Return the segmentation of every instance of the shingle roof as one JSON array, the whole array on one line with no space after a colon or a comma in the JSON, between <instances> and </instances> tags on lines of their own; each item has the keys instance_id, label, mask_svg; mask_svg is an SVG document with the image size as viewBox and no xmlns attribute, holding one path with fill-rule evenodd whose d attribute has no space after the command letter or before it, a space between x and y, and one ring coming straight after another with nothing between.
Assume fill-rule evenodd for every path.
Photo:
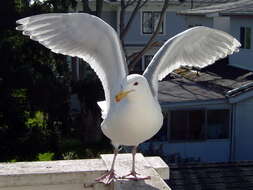
<instances>
[{"instance_id":1,"label":"shingle roof","mask_svg":"<svg viewBox=\"0 0 253 190\"><path fill-rule=\"evenodd\" d=\"M223 94L218 92L214 90L210 91L210 89L204 86L193 81L187 79L183 77L176 76L172 74L171 73L171 77L169 80L160 82L159 85L159 93L158 98L160 103L176 103L181 102L200 101L211 100L224 99L225 97Z\"/></svg>"},{"instance_id":2,"label":"shingle roof","mask_svg":"<svg viewBox=\"0 0 253 190\"><path fill-rule=\"evenodd\" d=\"M248 14L252 14L253 6L253 1L251 0L238 0L236 1L230 1L226 3L220 4L214 4L210 6L208 6L197 8L180 11L178 12L179 14L190 15L202 15L218 13L222 15L223 14L239 14L237 13L243 14L241 13Z\"/></svg>"},{"instance_id":3,"label":"shingle roof","mask_svg":"<svg viewBox=\"0 0 253 190\"><path fill-rule=\"evenodd\" d=\"M214 100L225 99L228 94L227 93L233 89L237 89L245 85L253 84L253 72L228 65L226 58L222 60L216 62L216 63L198 71L198 72L187 69L180 69L174 72L178 74L171 74L166 80L159 83L159 93L158 98L161 103L173 103L195 101L199 101ZM236 95L243 93L245 89L240 90L236 91ZM253 88L250 85L249 88Z\"/></svg>"},{"instance_id":4,"label":"shingle roof","mask_svg":"<svg viewBox=\"0 0 253 190\"><path fill-rule=\"evenodd\" d=\"M170 168L170 178L167 182L172 189L179 190L237 190L242 189L253 190L253 161L249 161L247 162L218 163L196 164L169 164Z\"/></svg>"},{"instance_id":5,"label":"shingle roof","mask_svg":"<svg viewBox=\"0 0 253 190\"><path fill-rule=\"evenodd\" d=\"M232 9L226 10L221 12L220 14L225 16L230 15L253 15L253 2L250 2L252 3L244 6L245 7L240 7Z\"/></svg>"},{"instance_id":6,"label":"shingle roof","mask_svg":"<svg viewBox=\"0 0 253 190\"><path fill-rule=\"evenodd\" d=\"M220 3L224 3L238 1L238 0L183 0L185 1L181 0L184 2L191 3L193 1L193 3L209 3L213 4ZM153 2L157 1L157 2L161 1L165 1L164 0L151 0L151 2L154 1ZM170 0L170 2L179 2L179 0ZM112 2L117 1L121 1L119 0L108 0Z\"/></svg>"},{"instance_id":7,"label":"shingle roof","mask_svg":"<svg viewBox=\"0 0 253 190\"><path fill-rule=\"evenodd\" d=\"M180 0L182 1L178 0L170 0L169 3L170 4L184 4L182 5L188 4L192 4L194 8L195 7L206 6L210 5L219 4L225 3L239 1L237 0ZM149 0L148 3L162 3L165 1L163 0ZM119 0L108 0L108 2L114 3L118 3L121 1Z\"/></svg>"}]
</instances>

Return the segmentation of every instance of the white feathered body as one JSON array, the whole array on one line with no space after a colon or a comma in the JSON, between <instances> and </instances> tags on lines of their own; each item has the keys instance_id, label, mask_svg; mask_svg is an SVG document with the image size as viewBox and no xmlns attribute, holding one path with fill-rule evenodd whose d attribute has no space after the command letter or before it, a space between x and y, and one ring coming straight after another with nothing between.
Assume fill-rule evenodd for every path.
<instances>
[{"instance_id":1,"label":"white feathered body","mask_svg":"<svg viewBox=\"0 0 253 190\"><path fill-rule=\"evenodd\" d=\"M103 133L109 138L110 138L113 144L131 146L136 146L145 141L149 139L157 133L161 127L163 122L163 117L160 106L157 100L153 96L146 80L144 77L136 75L132 75L132 78L129 80L137 80L141 83L135 91L131 93L126 97L117 103L115 102L106 118L104 120L101 125Z\"/></svg>"},{"instance_id":2,"label":"white feathered body","mask_svg":"<svg viewBox=\"0 0 253 190\"><path fill-rule=\"evenodd\" d=\"M161 127L163 122L163 117L160 106L156 101L152 100L153 104L145 105L141 102L131 102L123 100L122 104L125 106L116 105L114 111L105 119L101 125L103 133L111 140L113 144L123 145L130 146L135 146L149 139L157 133Z\"/></svg>"}]
</instances>

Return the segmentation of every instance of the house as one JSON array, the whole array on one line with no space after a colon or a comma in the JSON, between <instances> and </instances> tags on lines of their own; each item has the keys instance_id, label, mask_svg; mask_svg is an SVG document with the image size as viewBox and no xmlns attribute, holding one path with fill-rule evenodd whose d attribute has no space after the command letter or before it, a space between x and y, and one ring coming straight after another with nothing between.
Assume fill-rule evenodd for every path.
<instances>
[{"instance_id":1,"label":"house","mask_svg":"<svg viewBox=\"0 0 253 190\"><path fill-rule=\"evenodd\" d=\"M165 118L163 128L159 132L152 140L141 145L145 153L151 150L162 157L169 162L221 162L245 160L253 160L253 155L250 151L253 145L252 135L253 93L253 72L235 67L229 65L223 60L213 65L198 71L183 69L178 70L176 74L172 73L165 81L160 82L159 87L159 100L163 110Z\"/></svg>"},{"instance_id":2,"label":"house","mask_svg":"<svg viewBox=\"0 0 253 190\"><path fill-rule=\"evenodd\" d=\"M178 0L170 0L169 5L167 10L161 27L159 33L154 40L156 45L149 49L142 58L137 65L135 69L136 71L141 73L146 67L153 56L165 41L188 28L184 16L177 14L178 11L187 10L191 8L201 7L209 5L217 5L228 2L234 2L239 0L185 0L181 2ZM124 38L124 47L126 56L130 56L134 53L139 52L145 45L153 33L159 19L159 12L161 11L164 1L160 0L153 0L148 2L141 8L140 8L133 20L132 24L129 30ZM104 1L103 11L101 18L111 25L119 34L120 20L120 11L121 9L120 0L111 0L109 1ZM66 60L70 63L74 63L71 68L74 74L74 79L77 80L82 79L82 71L81 60L75 58ZM130 16L135 6L130 6L126 9L125 18L125 24L127 23ZM70 12L82 12L82 1L78 0L77 8L74 10L70 10ZM91 9L95 10L95 1L90 1Z\"/></svg>"},{"instance_id":3,"label":"house","mask_svg":"<svg viewBox=\"0 0 253 190\"><path fill-rule=\"evenodd\" d=\"M165 15L160 33L156 37L155 41L158 45L151 48L145 54L138 63L135 68L136 72L142 73L146 67L153 56L160 47L166 40L189 27L185 24L185 17L176 13L182 10L187 10L191 8L201 7L209 5L226 3L227 2L233 2L237 0L184 0L182 4L177 0L170 0L168 8ZM124 49L128 57L132 54L141 50L146 43L149 38L152 34L154 29L155 23L157 23L159 10L161 11L163 4L163 0L152 0L147 3L138 11L128 32L125 38L125 45ZM119 33L120 19L120 12L121 8L120 4L120 0L112 0L108 1L104 1L103 10L101 18L111 25ZM71 72L72 70L72 77L73 81L83 80L87 73L87 65L83 64L82 60L75 57L67 57L66 59L69 66ZM78 114L81 110L79 101L77 96L74 94L71 98L71 105L72 115ZM82 1L78 0L76 9L70 9L70 12L83 12ZM125 21L126 23L131 14L133 10L133 6L127 7ZM90 1L91 9L94 10L95 8L95 1Z\"/></svg>"},{"instance_id":4,"label":"house","mask_svg":"<svg viewBox=\"0 0 253 190\"><path fill-rule=\"evenodd\" d=\"M202 70L190 70L186 68L180 69L168 76L166 81L162 81L159 85L159 99L165 115L164 125L162 129L151 141L144 143L141 147L144 152L159 154L169 161L174 162L187 162L191 161L204 162L224 162L238 160L253 160L253 152L249 151L253 145L253 141L251 135L253 131L252 127L253 99L252 82L253 84L252 71L252 66L250 62L253 59L251 50L252 36L251 27L253 23L251 10L252 4L252 0L218 0L214 1L210 0L187 0L183 3L173 0L170 4L165 16L162 27L156 39L158 45L150 49L142 58L139 65L138 71L143 71L152 57L163 42L174 35L190 27L200 25L216 28L227 32L231 34L241 41L242 45L240 53L231 56L218 62L214 65ZM125 45L125 50L128 56L142 48L152 34L158 18L157 13L162 8L162 1L151 1L143 6L134 18L132 26L124 39ZM120 5L119 1L106 1L104 6L105 10L102 15L102 18L112 25L119 32L119 21ZM85 64L79 64L81 60L74 58L68 58L69 62L74 62L73 71L76 72L76 79L81 79L83 70L79 69ZM131 13L132 9L131 7L126 10L126 19ZM80 2L76 11L82 11Z\"/></svg>"},{"instance_id":5,"label":"house","mask_svg":"<svg viewBox=\"0 0 253 190\"><path fill-rule=\"evenodd\" d=\"M238 0L240 1L226 3L224 4L216 5L188 10L184 10L177 13L185 17L186 25L189 27L198 25L202 25L222 30L229 33L240 41L242 45L241 49L239 54L236 54L229 57L229 64L233 65L237 67L253 71L253 65L251 61L253 58L252 45L253 39L252 32L253 24L252 20L253 16L253 2L250 0Z\"/></svg>"},{"instance_id":6,"label":"house","mask_svg":"<svg viewBox=\"0 0 253 190\"><path fill-rule=\"evenodd\" d=\"M211 6L183 11L182 10L179 14L184 16L188 26L197 25L202 25L222 29L238 38L242 42L241 52L219 61L212 65L204 69L198 70L180 69L170 75L167 80L160 83L159 88L159 100L164 111L166 118L164 126L160 133L149 142L143 145L143 149L147 151L151 150L165 156L168 161L177 162L187 162L191 161L210 162L225 162L230 161L253 160L253 153L250 151L253 145L252 134L253 130L252 126L253 120L253 77L251 60L253 59L251 50L252 36L251 27L253 23L252 19L252 13L253 1L243 0L239 3L235 2L217 6Z\"/></svg>"}]
</instances>

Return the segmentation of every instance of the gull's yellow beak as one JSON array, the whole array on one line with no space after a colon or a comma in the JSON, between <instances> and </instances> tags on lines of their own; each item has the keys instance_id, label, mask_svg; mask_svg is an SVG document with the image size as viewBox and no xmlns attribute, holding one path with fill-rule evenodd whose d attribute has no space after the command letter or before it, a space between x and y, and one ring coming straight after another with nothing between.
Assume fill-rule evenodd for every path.
<instances>
[{"instance_id":1,"label":"gull's yellow beak","mask_svg":"<svg viewBox=\"0 0 253 190\"><path fill-rule=\"evenodd\" d=\"M133 90L130 90L126 91L120 91L115 97L116 102L119 102L131 92L135 91Z\"/></svg>"}]
</instances>

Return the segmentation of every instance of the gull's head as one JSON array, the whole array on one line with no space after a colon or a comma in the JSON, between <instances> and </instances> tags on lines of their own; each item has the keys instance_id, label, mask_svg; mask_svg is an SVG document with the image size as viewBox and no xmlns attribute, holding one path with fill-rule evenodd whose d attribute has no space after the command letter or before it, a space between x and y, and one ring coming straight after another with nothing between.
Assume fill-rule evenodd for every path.
<instances>
[{"instance_id":1,"label":"gull's head","mask_svg":"<svg viewBox=\"0 0 253 190\"><path fill-rule=\"evenodd\" d=\"M151 93L149 85L145 77L141 75L137 74L130 74L132 75L128 75L122 82L121 87L122 85L122 89L120 92L119 91L115 97L115 101L118 102L126 98L129 99L133 99L137 100L137 99L142 97L145 95L151 95Z\"/></svg>"}]
</instances>

